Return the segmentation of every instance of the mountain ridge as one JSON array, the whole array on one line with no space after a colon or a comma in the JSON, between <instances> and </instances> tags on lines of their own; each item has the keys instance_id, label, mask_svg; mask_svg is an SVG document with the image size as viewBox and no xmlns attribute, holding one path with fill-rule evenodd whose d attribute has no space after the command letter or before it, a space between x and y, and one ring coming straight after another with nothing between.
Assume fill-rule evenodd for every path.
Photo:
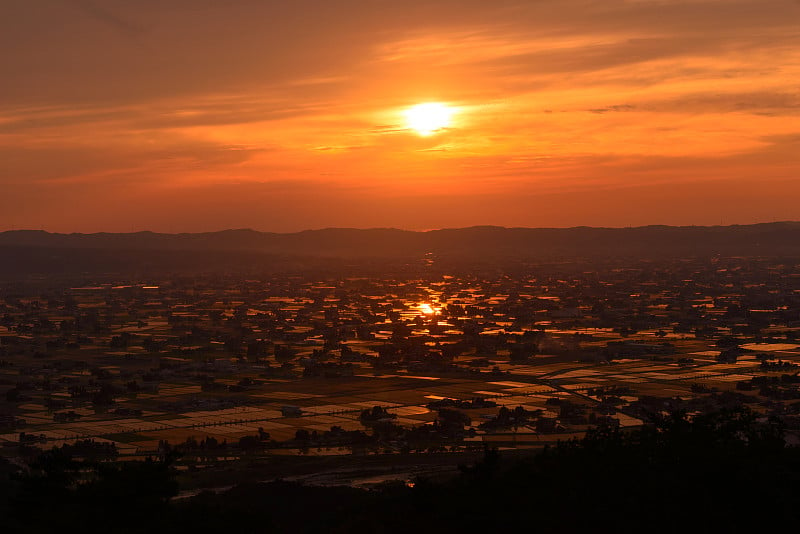
<instances>
[{"instance_id":1,"label":"mountain ridge","mask_svg":"<svg viewBox=\"0 0 800 534\"><path fill-rule=\"evenodd\" d=\"M77 232L65 233L31 229L8 230L0 231L0 245L15 244L36 245L31 241L24 242L20 237L47 236L47 239L82 239L143 237L160 238L192 238L197 239L214 236L229 236L234 235L286 237L315 235L337 233L386 233L414 235L431 235L439 233L466 232L543 232L566 233L581 231L628 233L632 232L665 230L680 231L706 231L711 232L760 229L771 230L782 228L800 230L800 221L778 221L765 223L722 225L647 225L631 227L574 226L570 227L507 227L496 225L477 225L465 227L422 230L409 230L390 227L359 228L345 227L328 227L317 229L308 229L292 232L275 232L255 230L250 228L225 229L216 231L167 233L148 230L132 232L95 232L87 233Z\"/></svg>"},{"instance_id":2,"label":"mountain ridge","mask_svg":"<svg viewBox=\"0 0 800 534\"><path fill-rule=\"evenodd\" d=\"M363 265L371 261L408 265L427 257L443 261L506 265L510 262L534 262L582 260L651 259L724 256L773 256L800 257L800 222L776 222L730 226L675 226L657 225L622 228L593 227L539 228L484 226L417 231L388 228L357 229L349 228L328 228L288 233L262 232L250 229L234 229L212 232L168 234L155 232L72 234L51 233L39 230L17 230L0 232L0 274L87 272L157 271L184 272L202 270L220 272L231 272L257 266L280 264L292 269L313 265L322 269L337 262Z\"/></svg>"}]
</instances>

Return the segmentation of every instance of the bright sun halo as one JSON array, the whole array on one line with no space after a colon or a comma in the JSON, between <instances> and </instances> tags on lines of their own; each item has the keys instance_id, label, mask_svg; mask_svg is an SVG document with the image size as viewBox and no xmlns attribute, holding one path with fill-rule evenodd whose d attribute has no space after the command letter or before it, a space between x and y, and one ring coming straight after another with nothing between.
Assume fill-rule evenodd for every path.
<instances>
[{"instance_id":1,"label":"bright sun halo","mask_svg":"<svg viewBox=\"0 0 800 534\"><path fill-rule=\"evenodd\" d=\"M428 136L449 126L454 111L443 103L422 103L405 110L405 115L407 126L422 136Z\"/></svg>"}]
</instances>

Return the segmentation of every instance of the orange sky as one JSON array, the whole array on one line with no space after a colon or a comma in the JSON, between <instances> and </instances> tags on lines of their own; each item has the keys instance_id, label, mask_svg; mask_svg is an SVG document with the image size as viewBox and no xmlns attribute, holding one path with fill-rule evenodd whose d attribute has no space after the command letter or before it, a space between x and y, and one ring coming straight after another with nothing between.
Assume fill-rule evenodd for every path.
<instances>
[{"instance_id":1,"label":"orange sky","mask_svg":"<svg viewBox=\"0 0 800 534\"><path fill-rule=\"evenodd\" d=\"M285 0L4 0L0 32L0 229L41 228L51 231L202 231L244 227L278 232L335 226L421 229L489 224L512 226L620 226L654 224L727 224L800 219L800 0L508 0ZM405 125L404 110L420 102L443 102L455 110L450 128L422 138Z\"/></svg>"}]
</instances>

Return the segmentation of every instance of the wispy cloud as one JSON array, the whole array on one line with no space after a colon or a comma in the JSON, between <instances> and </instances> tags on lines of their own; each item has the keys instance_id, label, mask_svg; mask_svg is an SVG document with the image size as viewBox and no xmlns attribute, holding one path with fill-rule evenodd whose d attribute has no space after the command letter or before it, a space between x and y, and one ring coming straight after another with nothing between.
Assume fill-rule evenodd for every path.
<instances>
[{"instance_id":1,"label":"wispy cloud","mask_svg":"<svg viewBox=\"0 0 800 534\"><path fill-rule=\"evenodd\" d=\"M73 6L90 17L128 36L136 37L144 33L144 28L119 15L108 9L101 7L93 0L60 0L72 6Z\"/></svg>"}]
</instances>

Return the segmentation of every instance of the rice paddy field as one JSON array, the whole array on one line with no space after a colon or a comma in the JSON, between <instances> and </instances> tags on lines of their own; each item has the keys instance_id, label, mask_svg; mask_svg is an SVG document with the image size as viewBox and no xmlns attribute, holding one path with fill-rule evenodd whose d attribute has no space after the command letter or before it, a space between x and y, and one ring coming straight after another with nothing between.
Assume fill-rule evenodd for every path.
<instances>
[{"instance_id":1,"label":"rice paddy field","mask_svg":"<svg viewBox=\"0 0 800 534\"><path fill-rule=\"evenodd\" d=\"M0 430L0 454L14 456L20 444L41 449L88 440L113 444L121 456L134 458L158 454L164 445L211 439L232 444L256 434L271 443L259 455L345 455L353 451L345 446L299 448L297 432L322 433L332 430L372 432L361 412L381 406L393 424L408 429L436 425L442 402L450 402L466 417L457 447L530 448L580 436L599 423L631 427L642 425L642 412L678 407L699 413L727 395L766 414L779 402L795 399L792 378L800 364L800 290L790 287L785 269L738 271L715 264L676 263L668 267L565 272L563 265L537 275L489 278L445 276L434 279L308 279L156 281L71 287L48 295L3 296L0 302L0 389L3 395ZM496 426L501 407L530 414L520 422ZM779 384L764 389L764 379Z\"/></svg>"},{"instance_id":2,"label":"rice paddy field","mask_svg":"<svg viewBox=\"0 0 800 534\"><path fill-rule=\"evenodd\" d=\"M179 444L189 438L203 439L208 437L233 442L262 430L278 441L291 440L300 429L323 432L334 426L347 430L365 430L359 418L362 410L380 405L396 416L395 423L406 426L430 425L437 413L426 406L432 401L444 399L470 400L481 397L511 409L542 410L543 415L557 417L557 409L547 401L556 397L592 406L598 401L586 392L599 387L628 386L632 391L626 398L634 401L640 394L692 398L691 384L699 384L724 390L761 372L755 356L745 355L734 364L718 363L712 350L689 353L695 361L692 367L623 358L610 364L589 364L577 362L547 362L558 358L539 356L540 363L514 364L504 360L490 361L500 372L481 373L480 377L420 376L403 373L387 374L368 372L332 379L262 379L260 385L236 394L204 394L195 383L161 382L155 392L123 396L117 399L115 409L123 408L141 414L133 417L86 407L73 410L80 418L70 422L53 422L53 412L42 404L31 402L19 405L19 417L26 421L25 434L46 438L36 446L53 446L85 439L113 442L122 455L141 455L155 452L161 440ZM529 438L515 437L516 442L545 443L573 434L541 435L527 428L518 428L515 434L536 434ZM475 423L498 412L496 407L465 410ZM785 361L800 361L800 351L779 347L774 350ZM495 436L481 432L472 440L491 442L508 440L507 435ZM616 413L622 427L641 424L640 419ZM19 441L19 432L0 434L0 442L15 444ZM185 405L185 411L175 413L164 407ZM296 414L284 415L283 410L288 406L298 409ZM214 409L214 405L228 402L236 405ZM230 373L232 378L240 379L246 372ZM586 428L574 428L574 435L580 435Z\"/></svg>"}]
</instances>

